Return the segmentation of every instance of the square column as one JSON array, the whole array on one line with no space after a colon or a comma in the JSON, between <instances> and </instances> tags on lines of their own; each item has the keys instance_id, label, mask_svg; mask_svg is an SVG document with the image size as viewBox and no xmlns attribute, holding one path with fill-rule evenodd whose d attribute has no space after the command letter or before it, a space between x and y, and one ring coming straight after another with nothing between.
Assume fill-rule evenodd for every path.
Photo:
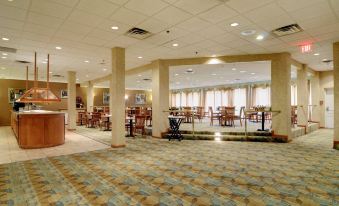
<instances>
[{"instance_id":1,"label":"square column","mask_svg":"<svg viewBox=\"0 0 339 206\"><path fill-rule=\"evenodd\" d=\"M87 112L93 112L94 100L94 94L93 85L90 81L88 84L87 91Z\"/></svg>"},{"instance_id":2,"label":"square column","mask_svg":"<svg viewBox=\"0 0 339 206\"><path fill-rule=\"evenodd\" d=\"M273 58L271 62L271 103L273 111L280 111L280 114L273 114L272 119L272 123L273 137L281 140L287 142L290 140L291 136L291 61L289 53L279 53Z\"/></svg>"},{"instance_id":3,"label":"square column","mask_svg":"<svg viewBox=\"0 0 339 206\"><path fill-rule=\"evenodd\" d=\"M169 66L164 64L163 60L158 60L155 62L155 66L152 71L152 136L154 137L161 138L164 132L166 132L169 127L168 112L162 112L169 110Z\"/></svg>"},{"instance_id":4,"label":"square column","mask_svg":"<svg viewBox=\"0 0 339 206\"><path fill-rule=\"evenodd\" d=\"M333 62L334 68L333 72L334 78L334 135L333 146L335 149L339 149L339 42L337 42L333 44Z\"/></svg>"},{"instance_id":5,"label":"square column","mask_svg":"<svg viewBox=\"0 0 339 206\"><path fill-rule=\"evenodd\" d=\"M315 72L311 79L311 86L312 104L312 108L311 106L312 112L312 117L311 121L314 122L319 123L319 127L320 125L320 87L319 72Z\"/></svg>"},{"instance_id":6,"label":"square column","mask_svg":"<svg viewBox=\"0 0 339 206\"><path fill-rule=\"evenodd\" d=\"M76 72L72 71L68 71L67 73L68 83L68 98L67 102L68 108L68 130L75 130L76 128L76 120L77 116L76 109Z\"/></svg>"},{"instance_id":7,"label":"square column","mask_svg":"<svg viewBox=\"0 0 339 206\"><path fill-rule=\"evenodd\" d=\"M125 98L124 100L125 92L125 49L117 47L112 49L112 69L110 89L110 100L112 107L110 110L112 117L112 138L111 147L115 148L120 147L125 147L126 143L125 142Z\"/></svg>"},{"instance_id":8,"label":"square column","mask_svg":"<svg viewBox=\"0 0 339 206\"><path fill-rule=\"evenodd\" d=\"M307 70L307 66L302 64L302 68L297 69L297 100L298 104L297 111L297 123L299 127L305 127L305 131L307 134L308 122L308 93L309 95L308 89Z\"/></svg>"}]
</instances>

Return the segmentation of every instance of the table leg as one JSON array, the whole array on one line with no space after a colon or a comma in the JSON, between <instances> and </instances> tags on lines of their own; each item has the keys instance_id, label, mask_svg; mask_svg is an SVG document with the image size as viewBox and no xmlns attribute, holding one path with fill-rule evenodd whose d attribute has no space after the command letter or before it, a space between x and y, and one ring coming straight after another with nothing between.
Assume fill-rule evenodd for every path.
<instances>
[{"instance_id":1,"label":"table leg","mask_svg":"<svg viewBox=\"0 0 339 206\"><path fill-rule=\"evenodd\" d=\"M131 118L130 120L130 137L134 137L133 132L133 123Z\"/></svg>"}]
</instances>

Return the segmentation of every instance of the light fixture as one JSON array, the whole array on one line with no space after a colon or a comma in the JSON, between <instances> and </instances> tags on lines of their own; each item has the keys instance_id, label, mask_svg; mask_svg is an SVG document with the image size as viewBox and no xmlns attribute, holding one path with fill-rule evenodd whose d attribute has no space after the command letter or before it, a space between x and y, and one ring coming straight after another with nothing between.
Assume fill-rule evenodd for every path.
<instances>
[{"instance_id":1,"label":"light fixture","mask_svg":"<svg viewBox=\"0 0 339 206\"><path fill-rule=\"evenodd\" d=\"M3 59L4 59L8 58L5 56L0 57Z\"/></svg>"},{"instance_id":2,"label":"light fixture","mask_svg":"<svg viewBox=\"0 0 339 206\"><path fill-rule=\"evenodd\" d=\"M180 45L177 43L172 44L173 47L178 47Z\"/></svg>"},{"instance_id":3,"label":"light fixture","mask_svg":"<svg viewBox=\"0 0 339 206\"><path fill-rule=\"evenodd\" d=\"M141 59L144 57L140 56L137 58Z\"/></svg>"},{"instance_id":4,"label":"light fixture","mask_svg":"<svg viewBox=\"0 0 339 206\"><path fill-rule=\"evenodd\" d=\"M8 0L9 2L13 2L13 0Z\"/></svg>"},{"instance_id":5,"label":"light fixture","mask_svg":"<svg viewBox=\"0 0 339 206\"><path fill-rule=\"evenodd\" d=\"M137 82L138 83L140 83L139 79Z\"/></svg>"},{"instance_id":6,"label":"light fixture","mask_svg":"<svg viewBox=\"0 0 339 206\"><path fill-rule=\"evenodd\" d=\"M49 72L49 74L52 74L54 72Z\"/></svg>"},{"instance_id":7,"label":"light fixture","mask_svg":"<svg viewBox=\"0 0 339 206\"><path fill-rule=\"evenodd\" d=\"M106 67L105 69L104 67L103 71L107 71Z\"/></svg>"},{"instance_id":8,"label":"light fixture","mask_svg":"<svg viewBox=\"0 0 339 206\"><path fill-rule=\"evenodd\" d=\"M241 35L245 36L249 36L254 34L257 32L254 30L245 30L247 31L243 31L242 30Z\"/></svg>"},{"instance_id":9,"label":"light fixture","mask_svg":"<svg viewBox=\"0 0 339 206\"><path fill-rule=\"evenodd\" d=\"M143 75L139 74L138 73L138 77L141 77Z\"/></svg>"},{"instance_id":10,"label":"light fixture","mask_svg":"<svg viewBox=\"0 0 339 206\"><path fill-rule=\"evenodd\" d=\"M112 26L111 29L114 30L118 30L120 28L117 26Z\"/></svg>"},{"instance_id":11,"label":"light fixture","mask_svg":"<svg viewBox=\"0 0 339 206\"><path fill-rule=\"evenodd\" d=\"M76 81L79 81L79 79L76 79Z\"/></svg>"},{"instance_id":12,"label":"light fixture","mask_svg":"<svg viewBox=\"0 0 339 206\"><path fill-rule=\"evenodd\" d=\"M215 76L218 74L213 73L210 75Z\"/></svg>"},{"instance_id":13,"label":"light fixture","mask_svg":"<svg viewBox=\"0 0 339 206\"><path fill-rule=\"evenodd\" d=\"M58 50L61 50L63 48L59 46L54 47Z\"/></svg>"},{"instance_id":14,"label":"light fixture","mask_svg":"<svg viewBox=\"0 0 339 206\"><path fill-rule=\"evenodd\" d=\"M177 74L176 72L175 76L179 76L178 72Z\"/></svg>"},{"instance_id":15,"label":"light fixture","mask_svg":"<svg viewBox=\"0 0 339 206\"><path fill-rule=\"evenodd\" d=\"M233 23L231 23L230 26L234 27L239 26L239 23L235 22Z\"/></svg>"},{"instance_id":16,"label":"light fixture","mask_svg":"<svg viewBox=\"0 0 339 206\"><path fill-rule=\"evenodd\" d=\"M7 56L9 54L5 53L2 53L2 55Z\"/></svg>"},{"instance_id":17,"label":"light fixture","mask_svg":"<svg viewBox=\"0 0 339 206\"><path fill-rule=\"evenodd\" d=\"M234 71L238 70L236 68L232 68L233 72Z\"/></svg>"},{"instance_id":18,"label":"light fixture","mask_svg":"<svg viewBox=\"0 0 339 206\"><path fill-rule=\"evenodd\" d=\"M319 53L315 53L314 56L319 56L320 54Z\"/></svg>"},{"instance_id":19,"label":"light fixture","mask_svg":"<svg viewBox=\"0 0 339 206\"><path fill-rule=\"evenodd\" d=\"M42 61L43 64L47 64L47 62L46 61Z\"/></svg>"},{"instance_id":20,"label":"light fixture","mask_svg":"<svg viewBox=\"0 0 339 206\"><path fill-rule=\"evenodd\" d=\"M246 73L246 71L240 71L240 73Z\"/></svg>"},{"instance_id":21,"label":"light fixture","mask_svg":"<svg viewBox=\"0 0 339 206\"><path fill-rule=\"evenodd\" d=\"M128 95L125 95L125 100L127 100L128 99Z\"/></svg>"},{"instance_id":22,"label":"light fixture","mask_svg":"<svg viewBox=\"0 0 339 206\"><path fill-rule=\"evenodd\" d=\"M86 63L89 63L89 61L87 60L83 61Z\"/></svg>"},{"instance_id":23,"label":"light fixture","mask_svg":"<svg viewBox=\"0 0 339 206\"><path fill-rule=\"evenodd\" d=\"M256 40L260 40L259 41L264 39L264 36L262 35L258 35L256 38Z\"/></svg>"},{"instance_id":24,"label":"light fixture","mask_svg":"<svg viewBox=\"0 0 339 206\"><path fill-rule=\"evenodd\" d=\"M89 75L86 75L86 77L89 77Z\"/></svg>"},{"instance_id":25,"label":"light fixture","mask_svg":"<svg viewBox=\"0 0 339 206\"><path fill-rule=\"evenodd\" d=\"M251 73L251 75L255 75L255 73Z\"/></svg>"},{"instance_id":26,"label":"light fixture","mask_svg":"<svg viewBox=\"0 0 339 206\"><path fill-rule=\"evenodd\" d=\"M2 40L7 41L9 41L9 38L3 37Z\"/></svg>"}]
</instances>

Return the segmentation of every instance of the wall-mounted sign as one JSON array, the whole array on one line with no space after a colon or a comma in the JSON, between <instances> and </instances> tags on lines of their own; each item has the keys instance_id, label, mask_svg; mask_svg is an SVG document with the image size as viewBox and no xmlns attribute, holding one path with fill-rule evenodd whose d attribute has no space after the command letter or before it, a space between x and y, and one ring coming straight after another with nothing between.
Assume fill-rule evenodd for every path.
<instances>
[{"instance_id":1,"label":"wall-mounted sign","mask_svg":"<svg viewBox=\"0 0 339 206\"><path fill-rule=\"evenodd\" d=\"M312 44L304 44L306 45L302 45L300 46L302 54L303 53L308 53L312 51Z\"/></svg>"}]
</instances>

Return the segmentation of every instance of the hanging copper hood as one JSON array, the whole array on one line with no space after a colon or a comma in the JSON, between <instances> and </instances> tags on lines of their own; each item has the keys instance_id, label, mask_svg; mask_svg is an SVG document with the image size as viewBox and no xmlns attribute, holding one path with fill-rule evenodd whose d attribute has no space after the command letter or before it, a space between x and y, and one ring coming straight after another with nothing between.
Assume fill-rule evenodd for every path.
<instances>
[{"instance_id":1,"label":"hanging copper hood","mask_svg":"<svg viewBox=\"0 0 339 206\"><path fill-rule=\"evenodd\" d=\"M49 72L50 58L48 53L47 60L47 73L46 78L47 76L46 84L46 88L44 88L38 87L38 77L37 58L37 54L35 51L34 60L34 83L32 88L28 90L28 65L26 68L26 92L15 102L28 103L42 103L55 102L59 102L62 100L52 92L49 87Z\"/></svg>"}]
</instances>

